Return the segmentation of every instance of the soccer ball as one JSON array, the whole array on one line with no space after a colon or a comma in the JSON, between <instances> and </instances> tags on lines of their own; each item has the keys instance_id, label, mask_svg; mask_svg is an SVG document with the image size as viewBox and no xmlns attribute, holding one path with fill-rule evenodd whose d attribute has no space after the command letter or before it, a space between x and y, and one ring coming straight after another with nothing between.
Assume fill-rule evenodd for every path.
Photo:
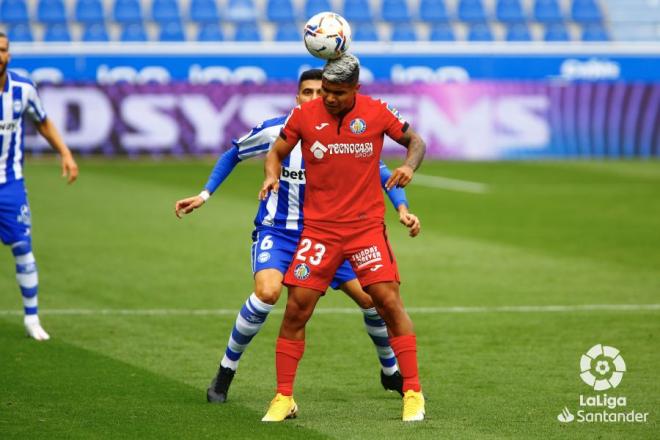
<instances>
[{"instance_id":1,"label":"soccer ball","mask_svg":"<svg viewBox=\"0 0 660 440\"><path fill-rule=\"evenodd\" d=\"M338 14L330 12L322 12L315 15L308 20L304 29L304 42L307 49L313 56L324 59L335 59L339 57L348 50L351 40L351 30L347 21Z\"/></svg>"}]
</instances>

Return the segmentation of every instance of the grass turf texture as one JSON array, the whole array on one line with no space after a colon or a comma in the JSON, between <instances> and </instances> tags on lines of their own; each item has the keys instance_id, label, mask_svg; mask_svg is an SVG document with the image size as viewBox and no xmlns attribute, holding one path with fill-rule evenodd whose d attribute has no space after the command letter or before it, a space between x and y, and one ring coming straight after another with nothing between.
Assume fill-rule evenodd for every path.
<instances>
[{"instance_id":1,"label":"grass turf texture","mask_svg":"<svg viewBox=\"0 0 660 440\"><path fill-rule=\"evenodd\" d=\"M226 405L207 405L204 397L237 312L252 288L249 260L250 233L263 171L257 162L242 164L205 207L179 222L173 215L174 200L198 192L212 166L210 162L142 162L82 160L80 181L70 188L59 181L57 164L50 160L28 160L27 182L34 220L34 246L40 277L42 321L54 340L39 344L24 338L20 315L0 313L0 437L5 438L349 438L652 438L658 434L660 311L580 311L556 312L412 313L418 336L421 379L428 399L426 422L407 426L400 422L400 399L380 388L375 351L363 328L360 314L318 313L308 325L307 347L296 382L296 399L301 409L299 419L268 426L259 421L274 393L274 343L282 314L273 314L243 357ZM486 183L490 190L485 194L471 194L413 185L407 192L413 208L423 222L422 236L412 241L390 213L389 233L401 269L403 298L408 307L473 307L660 303L660 162L541 162L537 163L426 163L420 173ZM565 405L575 414L580 394L595 395L579 378L579 356L597 342L620 348L628 367L620 386L607 394L628 397L628 406L620 410L650 412L647 424L560 424L555 417ZM230 309L227 315L48 315L49 309ZM0 253L0 310L21 310L9 249ZM318 308L351 308L351 302L341 293L329 292Z\"/></svg>"}]
</instances>

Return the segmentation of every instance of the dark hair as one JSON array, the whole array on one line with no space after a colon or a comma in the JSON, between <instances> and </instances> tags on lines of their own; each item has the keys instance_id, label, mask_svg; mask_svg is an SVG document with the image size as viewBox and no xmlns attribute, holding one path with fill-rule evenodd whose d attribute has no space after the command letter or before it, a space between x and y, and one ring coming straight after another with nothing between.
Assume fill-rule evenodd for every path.
<instances>
[{"instance_id":1,"label":"dark hair","mask_svg":"<svg viewBox=\"0 0 660 440\"><path fill-rule=\"evenodd\" d=\"M8 39L7 33L6 35L4 32L0 31L0 38L4 38Z\"/></svg>"},{"instance_id":2,"label":"dark hair","mask_svg":"<svg viewBox=\"0 0 660 440\"><path fill-rule=\"evenodd\" d=\"M310 69L305 71L300 75L298 83L298 88L299 90L303 82L309 80L322 80L323 71L320 69Z\"/></svg>"}]
</instances>

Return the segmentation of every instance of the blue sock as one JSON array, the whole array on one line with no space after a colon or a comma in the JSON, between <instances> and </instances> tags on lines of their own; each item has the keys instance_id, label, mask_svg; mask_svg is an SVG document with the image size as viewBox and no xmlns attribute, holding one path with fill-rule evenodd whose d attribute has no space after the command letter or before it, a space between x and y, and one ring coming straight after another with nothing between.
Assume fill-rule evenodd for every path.
<instances>
[{"instance_id":1,"label":"blue sock","mask_svg":"<svg viewBox=\"0 0 660 440\"><path fill-rule=\"evenodd\" d=\"M259 300L255 293L252 293L241 309L237 317L228 342L226 350L220 365L223 367L236 370L241 356L253 338L262 327L269 313L274 306L263 302Z\"/></svg>"},{"instance_id":2,"label":"blue sock","mask_svg":"<svg viewBox=\"0 0 660 440\"><path fill-rule=\"evenodd\" d=\"M367 332L371 338L376 348L382 370L388 376L397 372L398 368L396 358L390 344L386 325L384 321L379 315L375 308L361 309L364 315L364 321Z\"/></svg>"},{"instance_id":3,"label":"blue sock","mask_svg":"<svg viewBox=\"0 0 660 440\"><path fill-rule=\"evenodd\" d=\"M16 263L16 278L21 291L23 302L25 315L36 315L38 312L38 302L37 298L38 288L38 276L37 269L30 242L18 242L11 245L12 250Z\"/></svg>"}]
</instances>

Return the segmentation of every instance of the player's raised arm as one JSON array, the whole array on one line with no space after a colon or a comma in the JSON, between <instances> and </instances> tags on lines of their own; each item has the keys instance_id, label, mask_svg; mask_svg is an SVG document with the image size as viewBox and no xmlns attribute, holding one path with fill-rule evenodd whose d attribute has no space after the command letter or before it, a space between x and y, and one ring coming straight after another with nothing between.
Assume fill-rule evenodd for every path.
<instances>
[{"instance_id":1,"label":"player's raised arm","mask_svg":"<svg viewBox=\"0 0 660 440\"><path fill-rule=\"evenodd\" d=\"M264 167L265 177L259 196L259 200L265 200L271 190L276 193L279 189L279 179L282 161L289 155L295 146L296 145L291 146L280 136L273 144L271 149L267 155L266 158Z\"/></svg>"},{"instance_id":2,"label":"player's raised arm","mask_svg":"<svg viewBox=\"0 0 660 440\"><path fill-rule=\"evenodd\" d=\"M426 149L426 145L421 137L409 125L404 133L396 142L407 148L407 154L403 165L395 169L386 183L386 187L388 190L395 186L404 187L411 181L414 173L420 166L425 154Z\"/></svg>"},{"instance_id":3,"label":"player's raised arm","mask_svg":"<svg viewBox=\"0 0 660 440\"><path fill-rule=\"evenodd\" d=\"M66 177L69 184L73 183L77 179L79 171L76 163L71 152L65 143L58 130L49 118L45 118L40 122L35 123L36 129L60 155L61 157L62 177Z\"/></svg>"}]
</instances>

